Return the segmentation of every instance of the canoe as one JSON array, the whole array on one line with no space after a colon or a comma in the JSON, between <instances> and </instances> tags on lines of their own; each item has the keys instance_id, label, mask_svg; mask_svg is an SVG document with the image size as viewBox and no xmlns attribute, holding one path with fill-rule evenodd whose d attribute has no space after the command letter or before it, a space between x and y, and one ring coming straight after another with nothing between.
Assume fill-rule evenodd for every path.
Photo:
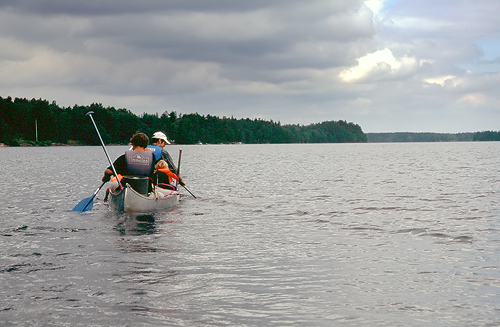
<instances>
[{"instance_id":1,"label":"canoe","mask_svg":"<svg viewBox=\"0 0 500 327\"><path fill-rule=\"evenodd\" d=\"M137 212L142 213L156 211L171 208L178 204L180 199L180 194L178 190L174 190L155 188L155 190L147 194L142 194L133 189L128 183L126 183L121 191L119 187L111 188L108 199L110 208L118 211L133 212Z\"/></svg>"}]
</instances>

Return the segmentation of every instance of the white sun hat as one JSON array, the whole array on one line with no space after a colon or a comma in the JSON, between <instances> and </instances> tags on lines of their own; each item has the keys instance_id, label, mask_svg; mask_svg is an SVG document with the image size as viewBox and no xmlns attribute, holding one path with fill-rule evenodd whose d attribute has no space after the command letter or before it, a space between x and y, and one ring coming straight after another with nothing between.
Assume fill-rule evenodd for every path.
<instances>
[{"instance_id":1,"label":"white sun hat","mask_svg":"<svg viewBox=\"0 0 500 327\"><path fill-rule=\"evenodd\" d=\"M171 144L168 140L166 135L162 132L158 131L160 132L155 132L152 137L154 139L160 139L164 140L167 144Z\"/></svg>"}]
</instances>

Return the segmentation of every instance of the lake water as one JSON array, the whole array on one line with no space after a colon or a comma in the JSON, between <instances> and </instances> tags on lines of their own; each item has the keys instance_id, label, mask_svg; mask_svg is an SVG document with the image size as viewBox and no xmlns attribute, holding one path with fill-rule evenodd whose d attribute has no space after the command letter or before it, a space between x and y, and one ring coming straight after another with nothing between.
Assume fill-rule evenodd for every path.
<instances>
[{"instance_id":1,"label":"lake water","mask_svg":"<svg viewBox=\"0 0 500 327\"><path fill-rule=\"evenodd\" d=\"M92 211L81 213L70 211L81 200L92 195L99 185L107 161L102 147L0 148L0 283L0 326L406 326L500 326L500 142L486 143L327 144L317 145L219 145L183 146L181 169L189 189L200 198L194 199L184 190L180 205L169 211L143 216L111 212L103 202L104 189L98 194ZM128 148L115 146L107 148L112 160ZM177 162L179 145L167 148Z\"/></svg>"}]
</instances>

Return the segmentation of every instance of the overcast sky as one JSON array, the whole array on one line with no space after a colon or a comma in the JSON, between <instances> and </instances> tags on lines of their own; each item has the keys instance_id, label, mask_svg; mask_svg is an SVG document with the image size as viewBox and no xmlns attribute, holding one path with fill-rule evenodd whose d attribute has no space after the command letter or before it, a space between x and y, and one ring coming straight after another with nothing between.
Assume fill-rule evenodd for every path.
<instances>
[{"instance_id":1,"label":"overcast sky","mask_svg":"<svg viewBox=\"0 0 500 327\"><path fill-rule=\"evenodd\" d=\"M0 97L43 98L64 107L96 103L130 110L136 114L172 112L271 120L287 124L309 124L332 120L346 120L360 125L365 132L470 132L500 129L500 0L256 0L249 1L227 0L90 0L80 1L58 0L0 0Z\"/></svg>"}]
</instances>

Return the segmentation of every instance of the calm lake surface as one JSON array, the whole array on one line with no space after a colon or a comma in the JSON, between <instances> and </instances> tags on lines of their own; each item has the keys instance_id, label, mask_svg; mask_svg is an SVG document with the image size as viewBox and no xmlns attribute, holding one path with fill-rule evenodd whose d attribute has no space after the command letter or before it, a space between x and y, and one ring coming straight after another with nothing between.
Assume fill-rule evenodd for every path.
<instances>
[{"instance_id":1,"label":"calm lake surface","mask_svg":"<svg viewBox=\"0 0 500 327\"><path fill-rule=\"evenodd\" d=\"M500 142L483 143L328 144L314 145L235 145L169 146L169 151L177 162L179 148L183 149L181 170L188 187L200 199L194 199L184 190L180 205L169 211L143 216L111 212L103 202L104 188L98 193L92 212L78 213L70 210L81 200L92 195L101 183L102 171L109 164L101 147L0 148L0 326L455 326L500 326ZM113 160L128 147L109 146L107 150Z\"/></svg>"}]
</instances>

